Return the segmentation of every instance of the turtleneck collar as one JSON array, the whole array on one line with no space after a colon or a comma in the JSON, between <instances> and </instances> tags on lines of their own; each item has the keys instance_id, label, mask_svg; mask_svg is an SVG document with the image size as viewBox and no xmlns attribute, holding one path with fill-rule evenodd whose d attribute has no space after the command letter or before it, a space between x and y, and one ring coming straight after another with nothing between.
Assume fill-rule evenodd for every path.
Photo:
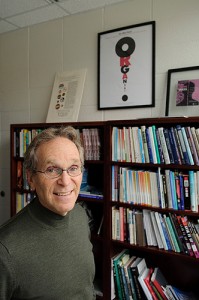
<instances>
[{"instance_id":1,"label":"turtleneck collar","mask_svg":"<svg viewBox=\"0 0 199 300\"><path fill-rule=\"evenodd\" d=\"M71 213L72 212L69 212L64 216L59 215L48 209L43 206L38 199L39 198L34 198L28 206L29 208L29 213L32 218L43 227L55 227L53 228L61 227L65 227L68 225L68 221L70 217Z\"/></svg>"}]
</instances>

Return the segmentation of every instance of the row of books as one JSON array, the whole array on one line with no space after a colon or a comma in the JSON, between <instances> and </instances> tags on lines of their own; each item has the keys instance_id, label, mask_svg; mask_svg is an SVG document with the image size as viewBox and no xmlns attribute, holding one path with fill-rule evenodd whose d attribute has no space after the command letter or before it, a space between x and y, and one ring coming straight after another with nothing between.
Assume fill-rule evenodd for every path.
<instances>
[{"instance_id":1,"label":"row of books","mask_svg":"<svg viewBox=\"0 0 199 300\"><path fill-rule=\"evenodd\" d=\"M22 193L24 194L17 192L16 195L16 212L18 212L23 208L29 203L31 202L34 197L34 194L32 193Z\"/></svg>"},{"instance_id":2,"label":"row of books","mask_svg":"<svg viewBox=\"0 0 199 300\"><path fill-rule=\"evenodd\" d=\"M121 167L116 165L112 167L112 201L134 204L152 206L152 207L169 208L179 210L190 210L194 212L198 212L199 196L199 171L190 170L185 172L174 171L169 169L163 170L158 166L157 171L143 170L136 170L129 167Z\"/></svg>"},{"instance_id":3,"label":"row of books","mask_svg":"<svg viewBox=\"0 0 199 300\"><path fill-rule=\"evenodd\" d=\"M84 153L86 161L87 160L100 160L100 151L101 147L100 134L100 130L97 128L83 128L82 131L79 131L80 137L81 137L84 148Z\"/></svg>"},{"instance_id":4,"label":"row of books","mask_svg":"<svg viewBox=\"0 0 199 300\"><path fill-rule=\"evenodd\" d=\"M17 157L24 157L24 153L26 152L27 148L36 135L40 133L43 130L41 129L27 129L23 128L25 129L20 129L15 131L14 134L14 156Z\"/></svg>"},{"instance_id":5,"label":"row of books","mask_svg":"<svg viewBox=\"0 0 199 300\"><path fill-rule=\"evenodd\" d=\"M111 294L111 300L115 299L122 300L186 300L190 299L195 300L197 299L193 292L180 289L168 283L168 282L162 271L157 267L148 266L146 262L145 258L139 257L132 255L128 249L124 249L111 258L112 268L112 275L111 281L112 285Z\"/></svg>"},{"instance_id":6,"label":"row of books","mask_svg":"<svg viewBox=\"0 0 199 300\"><path fill-rule=\"evenodd\" d=\"M170 213L164 214L154 211L145 209L142 211L121 207L112 207L112 236L113 240L125 241L133 245L158 247L156 248L188 255L192 257L199 258L199 224L188 220L187 216L182 216Z\"/></svg>"},{"instance_id":7,"label":"row of books","mask_svg":"<svg viewBox=\"0 0 199 300\"><path fill-rule=\"evenodd\" d=\"M85 158L87 160L99 160L100 158L100 148L101 146L99 129L97 128L85 128L81 129L76 129L79 135L83 145ZM14 156L17 157L24 157L24 153L26 152L27 148L36 135L42 131L42 129L25 129L17 130L14 133Z\"/></svg>"},{"instance_id":8,"label":"row of books","mask_svg":"<svg viewBox=\"0 0 199 300\"><path fill-rule=\"evenodd\" d=\"M188 165L199 165L199 128L178 125L167 128L168 127L157 127L156 125L148 126L142 125L144 126L125 127L121 128L113 127L112 134L112 161L118 161L140 163L167 164Z\"/></svg>"}]
</instances>

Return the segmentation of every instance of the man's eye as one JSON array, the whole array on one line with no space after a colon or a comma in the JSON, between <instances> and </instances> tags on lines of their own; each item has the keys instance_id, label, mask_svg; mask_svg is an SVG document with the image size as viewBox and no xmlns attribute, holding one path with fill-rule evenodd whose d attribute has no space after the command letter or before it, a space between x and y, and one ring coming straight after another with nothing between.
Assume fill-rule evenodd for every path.
<instances>
[{"instance_id":1,"label":"man's eye","mask_svg":"<svg viewBox=\"0 0 199 300\"><path fill-rule=\"evenodd\" d=\"M46 172L51 173L57 173L57 169L59 168L53 167L48 167L46 171Z\"/></svg>"},{"instance_id":2,"label":"man's eye","mask_svg":"<svg viewBox=\"0 0 199 300\"><path fill-rule=\"evenodd\" d=\"M68 169L73 172L74 171L76 171L80 168L77 166L72 166Z\"/></svg>"}]
</instances>

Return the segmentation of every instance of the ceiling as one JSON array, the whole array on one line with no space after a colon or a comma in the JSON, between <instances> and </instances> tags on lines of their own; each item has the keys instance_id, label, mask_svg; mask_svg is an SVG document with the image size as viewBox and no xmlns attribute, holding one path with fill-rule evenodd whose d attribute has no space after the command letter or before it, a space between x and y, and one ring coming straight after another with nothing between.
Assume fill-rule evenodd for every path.
<instances>
[{"instance_id":1,"label":"ceiling","mask_svg":"<svg viewBox=\"0 0 199 300\"><path fill-rule=\"evenodd\" d=\"M128 0L0 0L0 34L21 28L44 22L55 19L87 11L94 9L100 8L117 3L126 1Z\"/></svg>"}]
</instances>

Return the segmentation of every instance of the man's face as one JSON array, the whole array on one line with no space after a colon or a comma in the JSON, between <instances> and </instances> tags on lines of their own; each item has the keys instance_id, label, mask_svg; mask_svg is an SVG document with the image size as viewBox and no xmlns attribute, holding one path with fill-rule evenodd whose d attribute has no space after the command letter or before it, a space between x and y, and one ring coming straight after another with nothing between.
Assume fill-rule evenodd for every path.
<instances>
[{"instance_id":1,"label":"man's face","mask_svg":"<svg viewBox=\"0 0 199 300\"><path fill-rule=\"evenodd\" d=\"M73 177L69 176L65 170L58 178L49 178L43 173L36 172L31 178L29 175L29 182L32 189L36 191L38 197L40 202L43 206L56 213L60 215L64 215L74 207L76 200L78 196L82 179L82 172L80 175ZM63 169L67 169L72 166L81 166L81 164L79 152L75 144L71 141L63 137L58 137L44 144L39 147L36 152L38 160L37 170L44 171L49 167L59 167Z\"/></svg>"}]
</instances>

